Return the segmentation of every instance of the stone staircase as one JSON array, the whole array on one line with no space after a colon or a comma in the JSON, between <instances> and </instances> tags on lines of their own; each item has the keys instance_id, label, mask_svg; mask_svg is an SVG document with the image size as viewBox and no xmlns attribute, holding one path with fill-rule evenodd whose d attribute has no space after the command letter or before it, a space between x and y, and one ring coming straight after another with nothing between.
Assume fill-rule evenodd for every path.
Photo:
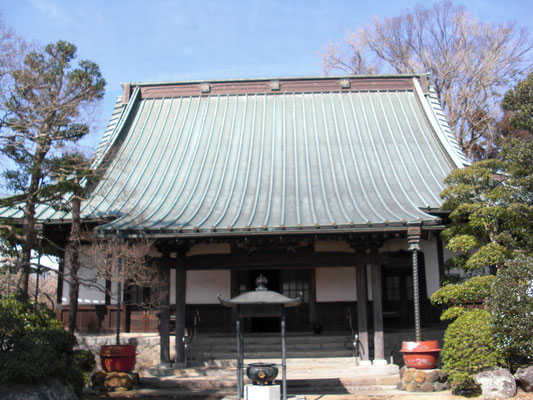
<instances>
[{"instance_id":1,"label":"stone staircase","mask_svg":"<svg viewBox=\"0 0 533 400\"><path fill-rule=\"evenodd\" d=\"M287 383L289 395L332 394L358 393L369 390L376 391L394 389L399 380L399 370L397 365L367 366L357 365L352 353L349 335L341 334L318 335L306 334L289 334L287 338ZM233 335L214 334L210 335L204 334L196 336L196 340L187 350L188 367L179 369L165 368L153 368L148 370L142 378L144 394L149 395L146 391L155 390L160 398L165 398L163 393L182 393L226 396L236 394L236 339ZM245 364L253 362L269 362L281 364L281 338L274 334L245 335ZM281 365L279 371L277 383L281 383ZM245 375L245 384L251 383Z\"/></svg>"},{"instance_id":2,"label":"stone staircase","mask_svg":"<svg viewBox=\"0 0 533 400\"><path fill-rule=\"evenodd\" d=\"M286 335L286 358L313 358L352 357L350 336L345 334L314 335L305 333ZM187 349L188 366L236 366L237 348L235 335L219 334L203 334L197 336L194 341ZM249 334L244 336L244 351L245 359L259 360L264 359L281 359L281 338L279 334Z\"/></svg>"}]
</instances>

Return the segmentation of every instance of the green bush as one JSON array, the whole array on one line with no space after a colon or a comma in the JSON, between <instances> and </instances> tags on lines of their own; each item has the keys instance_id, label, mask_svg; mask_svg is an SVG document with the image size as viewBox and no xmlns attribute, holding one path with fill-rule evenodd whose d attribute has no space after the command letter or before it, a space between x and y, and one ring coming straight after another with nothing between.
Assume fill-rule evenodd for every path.
<instances>
[{"instance_id":1,"label":"green bush","mask_svg":"<svg viewBox=\"0 0 533 400\"><path fill-rule=\"evenodd\" d=\"M493 275L485 275L471 278L462 283L456 284L449 284L436 291L431 297L432 304L461 306L467 303L473 303L487 299L491 294L496 277Z\"/></svg>"},{"instance_id":2,"label":"green bush","mask_svg":"<svg viewBox=\"0 0 533 400\"><path fill-rule=\"evenodd\" d=\"M492 295L489 300L489 310L492 316L494 334L498 346L513 367L533 363L533 257L522 256L509 263L498 271Z\"/></svg>"},{"instance_id":3,"label":"green bush","mask_svg":"<svg viewBox=\"0 0 533 400\"><path fill-rule=\"evenodd\" d=\"M76 344L75 336L64 330L62 324L54 318L53 312L42 305L37 305L31 302L21 302L12 297L0 298L0 372L0 384L18 383L25 384L36 384L45 382L51 379L59 379L66 383L71 383L77 391L81 390L80 381L83 386L83 375L78 367L73 364L73 349Z\"/></svg>"},{"instance_id":4,"label":"green bush","mask_svg":"<svg viewBox=\"0 0 533 400\"><path fill-rule=\"evenodd\" d=\"M82 388L86 385L90 377L91 372L96 368L96 362L94 354L90 351L86 350L75 350L73 357L73 371L72 375L70 379L72 381L75 392L81 392Z\"/></svg>"},{"instance_id":5,"label":"green bush","mask_svg":"<svg viewBox=\"0 0 533 400\"><path fill-rule=\"evenodd\" d=\"M94 354L90 351L86 350L75 350L73 359L74 363L81 371L86 372L92 372L96 366L96 362Z\"/></svg>"},{"instance_id":6,"label":"green bush","mask_svg":"<svg viewBox=\"0 0 533 400\"><path fill-rule=\"evenodd\" d=\"M452 388L456 391L477 391L477 386L473 381L473 376L478 372L484 369L504 365L504 358L497 348L491 329L491 318L489 312L485 310L474 309L463 313L447 328L444 337L444 344L442 352L443 369L448 375Z\"/></svg>"},{"instance_id":7,"label":"green bush","mask_svg":"<svg viewBox=\"0 0 533 400\"><path fill-rule=\"evenodd\" d=\"M63 329L63 325L55 317L52 311L46 307L29 302L24 302L18 301L13 294L12 296L0 298L0 352L5 352L10 350L14 344L28 333L32 331L47 328Z\"/></svg>"}]
</instances>

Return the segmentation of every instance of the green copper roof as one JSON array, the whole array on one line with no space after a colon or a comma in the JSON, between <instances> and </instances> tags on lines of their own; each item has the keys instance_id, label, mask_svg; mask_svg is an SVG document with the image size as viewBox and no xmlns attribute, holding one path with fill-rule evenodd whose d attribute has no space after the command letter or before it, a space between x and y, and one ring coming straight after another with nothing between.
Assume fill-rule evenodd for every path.
<instances>
[{"instance_id":1,"label":"green copper roof","mask_svg":"<svg viewBox=\"0 0 533 400\"><path fill-rule=\"evenodd\" d=\"M195 234L223 232L314 230L321 227L355 229L360 226L398 224L423 221L434 222L436 218L423 212L420 208L439 207L444 178L451 170L467 163L452 135L432 94L422 94L417 78L413 78L413 90L345 91L275 93L217 94L145 98L135 90L127 107L119 107L111 132L106 135L97 155L100 164L107 153L109 160L105 175L82 210L84 218L117 217L114 221L100 228L130 231L158 232L169 231L179 234ZM44 209L39 218L57 219L59 214Z\"/></svg>"}]
</instances>

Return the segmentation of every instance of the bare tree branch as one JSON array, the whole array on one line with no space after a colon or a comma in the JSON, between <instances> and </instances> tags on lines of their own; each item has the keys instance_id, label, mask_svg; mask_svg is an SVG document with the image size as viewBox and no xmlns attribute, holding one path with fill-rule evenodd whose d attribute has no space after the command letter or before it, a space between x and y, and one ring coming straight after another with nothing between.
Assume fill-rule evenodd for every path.
<instances>
[{"instance_id":1,"label":"bare tree branch","mask_svg":"<svg viewBox=\"0 0 533 400\"><path fill-rule=\"evenodd\" d=\"M532 43L526 30L511 23L495 25L481 22L469 15L464 7L453 5L449 0L443 0L428 8L419 5L397 17L380 19L374 16L372 23L352 31L348 31L341 43L329 44L321 54L325 73L330 74L336 70L356 74L383 72L406 73L429 73L438 96L458 141L467 155L473 160L492 156L499 136L496 123L500 116L499 102L504 91L523 78L532 68Z\"/></svg>"}]
</instances>

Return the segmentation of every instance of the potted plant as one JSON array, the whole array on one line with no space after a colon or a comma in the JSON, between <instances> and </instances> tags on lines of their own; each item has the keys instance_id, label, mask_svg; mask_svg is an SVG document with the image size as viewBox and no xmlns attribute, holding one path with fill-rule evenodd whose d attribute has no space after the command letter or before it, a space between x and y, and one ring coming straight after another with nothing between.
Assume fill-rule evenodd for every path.
<instances>
[{"instance_id":1,"label":"potted plant","mask_svg":"<svg viewBox=\"0 0 533 400\"><path fill-rule=\"evenodd\" d=\"M157 267L150 259L148 255L154 243L146 241L125 241L118 237L98 240L91 245L90 252L91 259L97 272L96 276L97 280L105 279L106 281L115 282L117 290L115 294L111 289L98 286L111 298L115 299L117 303L116 320L116 337L114 345L103 345L100 349L100 356L102 368L106 371L131 372L135 365L136 356L135 345L121 343L120 335L121 327L121 314L124 303L123 294L129 287L138 286L153 289L160 288L165 285L161 280ZM143 303L143 307L152 305Z\"/></svg>"},{"instance_id":2,"label":"potted plant","mask_svg":"<svg viewBox=\"0 0 533 400\"><path fill-rule=\"evenodd\" d=\"M402 342L402 349L399 351L403 353L403 357L405 364L408 368L423 369L431 369L436 368L440 351L438 340L427 340L425 341L406 341Z\"/></svg>"}]
</instances>

